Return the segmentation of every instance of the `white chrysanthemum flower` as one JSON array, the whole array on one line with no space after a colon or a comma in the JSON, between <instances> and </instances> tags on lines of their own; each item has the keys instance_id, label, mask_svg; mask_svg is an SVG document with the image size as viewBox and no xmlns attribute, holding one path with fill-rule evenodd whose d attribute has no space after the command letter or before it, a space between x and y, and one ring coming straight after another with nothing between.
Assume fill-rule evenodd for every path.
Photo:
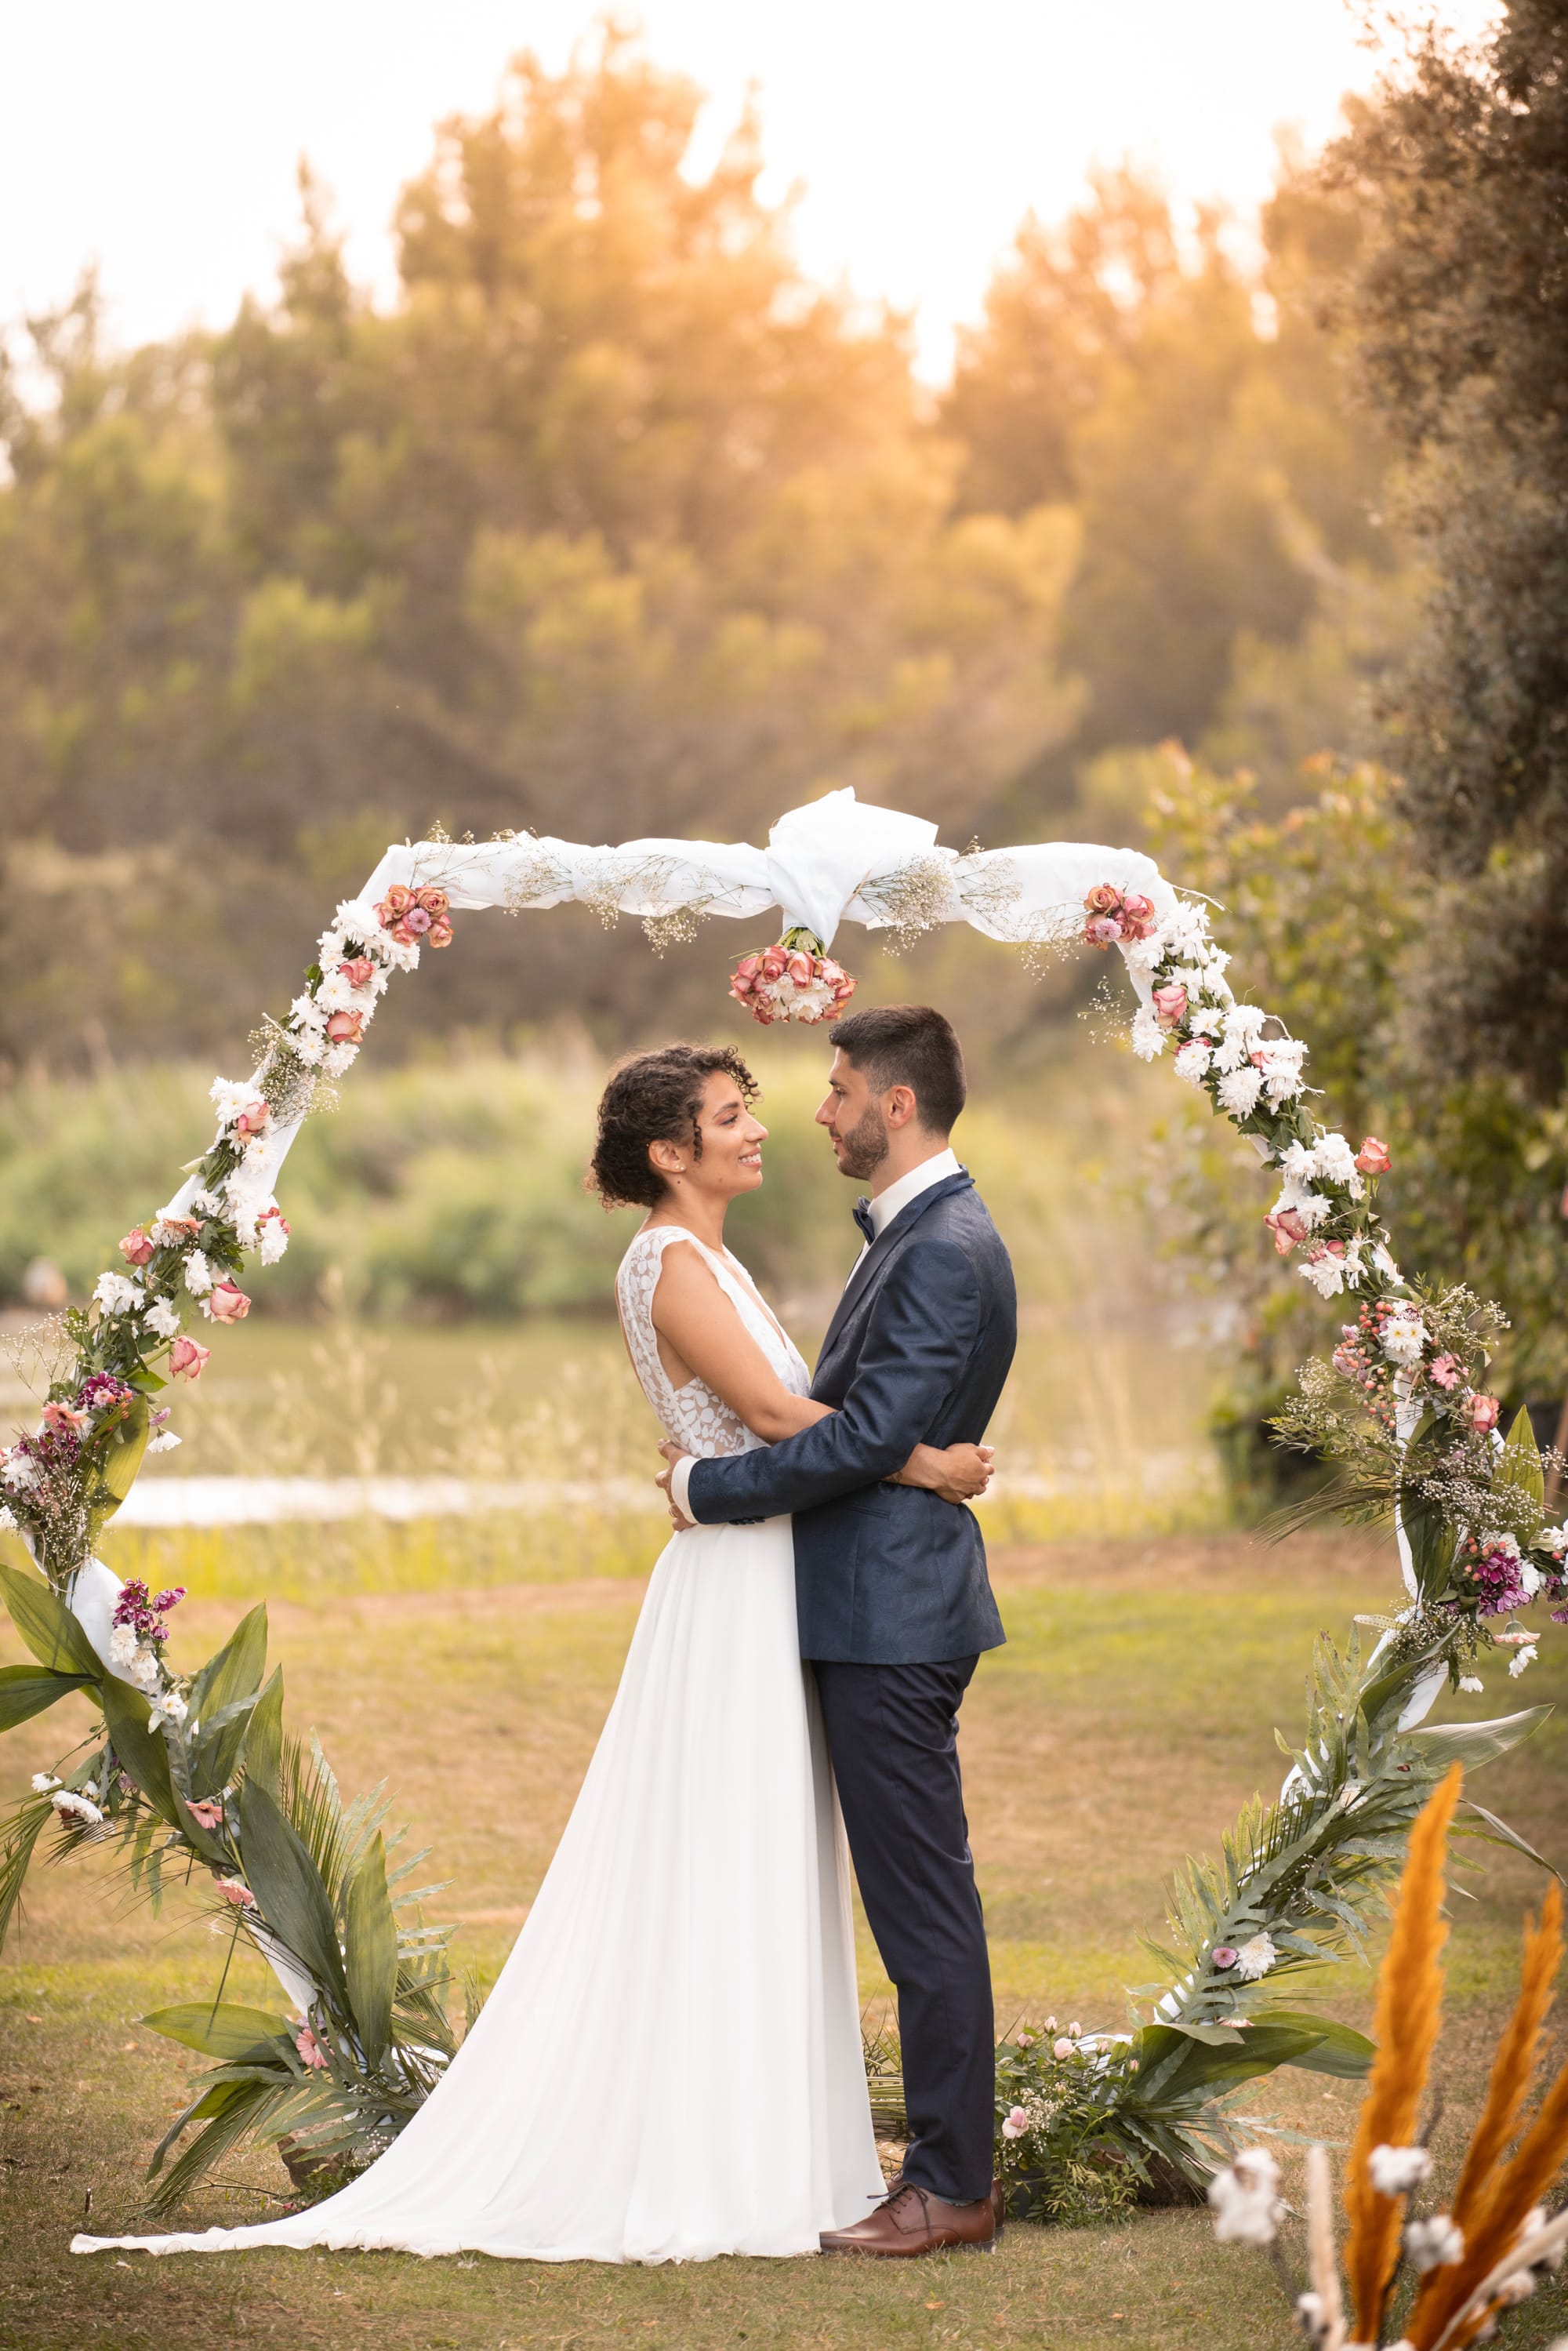
<instances>
[{"instance_id":1,"label":"white chrysanthemum flower","mask_svg":"<svg viewBox=\"0 0 1568 2351\"><path fill-rule=\"evenodd\" d=\"M1325 1249L1322 1254L1300 1265L1297 1271L1325 1299L1339 1295L1345 1286L1345 1259Z\"/></svg>"},{"instance_id":2,"label":"white chrysanthemum flower","mask_svg":"<svg viewBox=\"0 0 1568 2351\"><path fill-rule=\"evenodd\" d=\"M343 952L343 943L355 940L366 952L375 955L384 953L390 942L388 934L382 930L376 904L367 899L342 901L337 906L329 931L322 935L321 946L326 950L329 940L336 941L339 956Z\"/></svg>"},{"instance_id":3,"label":"white chrysanthemum flower","mask_svg":"<svg viewBox=\"0 0 1568 2351\"><path fill-rule=\"evenodd\" d=\"M93 1295L106 1315L116 1317L130 1311L138 1311L146 1303L145 1293L141 1284L126 1275L107 1270L99 1279Z\"/></svg>"},{"instance_id":4,"label":"white chrysanthemum flower","mask_svg":"<svg viewBox=\"0 0 1568 2351\"><path fill-rule=\"evenodd\" d=\"M330 1078L345 1074L358 1057L360 1048L354 1043L343 1042L329 1046L322 1056L322 1067Z\"/></svg>"},{"instance_id":5,"label":"white chrysanthemum flower","mask_svg":"<svg viewBox=\"0 0 1568 2351\"><path fill-rule=\"evenodd\" d=\"M1157 931L1148 938L1124 944L1122 949L1128 969L1145 974L1152 974L1164 959L1166 950L1160 935Z\"/></svg>"},{"instance_id":6,"label":"white chrysanthemum flower","mask_svg":"<svg viewBox=\"0 0 1568 2351\"><path fill-rule=\"evenodd\" d=\"M1521 1676L1528 1667L1537 1660L1538 1652L1534 1644L1518 1648L1510 1662L1509 1670L1511 1677L1516 1678Z\"/></svg>"},{"instance_id":7,"label":"white chrysanthemum flower","mask_svg":"<svg viewBox=\"0 0 1568 2351\"><path fill-rule=\"evenodd\" d=\"M1270 1936L1264 1932L1256 1935L1239 1947L1234 1972L1239 1980L1245 1981L1260 1980L1272 1968L1278 1956L1276 1947Z\"/></svg>"},{"instance_id":8,"label":"white chrysanthemum flower","mask_svg":"<svg viewBox=\"0 0 1568 2351\"><path fill-rule=\"evenodd\" d=\"M148 1454L157 1454L174 1449L181 1444L182 1440L178 1434L165 1428L151 1437L145 1449Z\"/></svg>"},{"instance_id":9,"label":"white chrysanthemum flower","mask_svg":"<svg viewBox=\"0 0 1568 2351\"><path fill-rule=\"evenodd\" d=\"M14 1512L5 1505L0 1503L0 1533L12 1533L19 1531L19 1523Z\"/></svg>"},{"instance_id":10,"label":"white chrysanthemum flower","mask_svg":"<svg viewBox=\"0 0 1568 2351\"><path fill-rule=\"evenodd\" d=\"M65 1789L57 1789L51 1797L51 1803L63 1819L77 1819L89 1827L100 1824L105 1816L98 1806L86 1797Z\"/></svg>"},{"instance_id":11,"label":"white chrysanthemum flower","mask_svg":"<svg viewBox=\"0 0 1568 2351\"><path fill-rule=\"evenodd\" d=\"M144 1325L160 1338L172 1339L179 1334L182 1325L180 1317L170 1301L158 1298L148 1309L143 1318Z\"/></svg>"},{"instance_id":12,"label":"white chrysanthemum flower","mask_svg":"<svg viewBox=\"0 0 1568 2351\"><path fill-rule=\"evenodd\" d=\"M1231 1067L1221 1078L1218 1091L1220 1106L1236 1117L1246 1117L1255 1108L1263 1086L1262 1073L1249 1064L1241 1067ZM1225 1046L1215 1057L1217 1066L1223 1066Z\"/></svg>"},{"instance_id":13,"label":"white chrysanthemum flower","mask_svg":"<svg viewBox=\"0 0 1568 2351\"><path fill-rule=\"evenodd\" d=\"M1212 1058L1209 1047L1202 1040L1192 1038L1180 1046L1174 1058L1173 1067L1177 1076L1191 1083L1198 1083L1207 1071Z\"/></svg>"},{"instance_id":14,"label":"white chrysanthemum flower","mask_svg":"<svg viewBox=\"0 0 1568 2351\"><path fill-rule=\"evenodd\" d=\"M325 1008L308 991L304 991L290 1003L290 1026L297 1033L308 1030L319 1032L325 1027Z\"/></svg>"},{"instance_id":15,"label":"white chrysanthemum flower","mask_svg":"<svg viewBox=\"0 0 1568 2351\"><path fill-rule=\"evenodd\" d=\"M1380 1335L1380 1343L1384 1353L1396 1364L1410 1369L1419 1363L1427 1343L1427 1333L1419 1313L1410 1308L1396 1308L1385 1321Z\"/></svg>"},{"instance_id":16,"label":"white chrysanthemum flower","mask_svg":"<svg viewBox=\"0 0 1568 2351\"><path fill-rule=\"evenodd\" d=\"M1407 2223L1404 2232L1404 2250L1416 2273L1424 2273L1435 2267L1456 2264L1464 2257L1465 2242L1463 2232L1447 2213L1440 2213Z\"/></svg>"},{"instance_id":17,"label":"white chrysanthemum flower","mask_svg":"<svg viewBox=\"0 0 1568 2351\"><path fill-rule=\"evenodd\" d=\"M1215 2233L1218 2240L1265 2248L1274 2241L1286 2209L1278 2195L1279 2166L1265 2149L1255 2147L1239 2152L1231 2166L1217 2173L1208 2183L1207 2198L1215 2215Z\"/></svg>"},{"instance_id":18,"label":"white chrysanthemum flower","mask_svg":"<svg viewBox=\"0 0 1568 2351\"><path fill-rule=\"evenodd\" d=\"M1262 1073L1268 1100L1272 1107L1278 1108L1300 1095L1305 1090L1301 1063L1306 1049L1291 1044L1288 1051L1264 1045Z\"/></svg>"},{"instance_id":19,"label":"white chrysanthemum flower","mask_svg":"<svg viewBox=\"0 0 1568 2351\"><path fill-rule=\"evenodd\" d=\"M1481 1694L1484 1689L1484 1683L1478 1676L1460 1676L1458 1685L1458 1689L1462 1692L1469 1694Z\"/></svg>"},{"instance_id":20,"label":"white chrysanthemum flower","mask_svg":"<svg viewBox=\"0 0 1568 2351\"><path fill-rule=\"evenodd\" d=\"M1287 1176L1274 1206L1273 1214L1294 1210L1307 1232L1315 1231L1333 1212L1333 1202L1325 1196L1318 1193L1293 1176Z\"/></svg>"},{"instance_id":21,"label":"white chrysanthemum flower","mask_svg":"<svg viewBox=\"0 0 1568 2351\"><path fill-rule=\"evenodd\" d=\"M35 1793L42 1794L49 1792L60 1784L57 1776L47 1772L41 1772L32 1775L31 1785Z\"/></svg>"},{"instance_id":22,"label":"white chrysanthemum flower","mask_svg":"<svg viewBox=\"0 0 1568 2351\"><path fill-rule=\"evenodd\" d=\"M224 1210L224 1203L220 1196L204 1188L198 1190L193 1195L190 1205L190 1213L200 1217L209 1217L220 1216Z\"/></svg>"},{"instance_id":23,"label":"white chrysanthemum flower","mask_svg":"<svg viewBox=\"0 0 1568 2351\"><path fill-rule=\"evenodd\" d=\"M1147 1061L1158 1057L1165 1050L1166 1038L1151 1006L1140 1006L1132 1023L1130 1040L1134 1052L1139 1059Z\"/></svg>"},{"instance_id":24,"label":"white chrysanthemum flower","mask_svg":"<svg viewBox=\"0 0 1568 2351\"><path fill-rule=\"evenodd\" d=\"M1313 1171L1317 1176L1348 1186L1359 1176L1354 1155L1343 1134L1332 1133L1320 1136L1312 1150Z\"/></svg>"},{"instance_id":25,"label":"white chrysanthemum flower","mask_svg":"<svg viewBox=\"0 0 1568 2351\"><path fill-rule=\"evenodd\" d=\"M186 1287L194 1297L203 1298L214 1288L216 1278L204 1252L198 1249L191 1252L184 1260L184 1276Z\"/></svg>"},{"instance_id":26,"label":"white chrysanthemum flower","mask_svg":"<svg viewBox=\"0 0 1568 2351\"><path fill-rule=\"evenodd\" d=\"M1175 906L1162 918L1158 934L1173 951L1195 957L1201 954L1208 934L1208 914L1205 905L1179 898Z\"/></svg>"},{"instance_id":27,"label":"white chrysanthemum flower","mask_svg":"<svg viewBox=\"0 0 1568 2351\"><path fill-rule=\"evenodd\" d=\"M42 1473L37 1462L30 1454L12 1453L0 1475L0 1479L16 1493L26 1492L39 1483Z\"/></svg>"},{"instance_id":28,"label":"white chrysanthemum flower","mask_svg":"<svg viewBox=\"0 0 1568 2351\"><path fill-rule=\"evenodd\" d=\"M1368 2169L1373 2186L1381 2194L1390 2198L1406 2193L1427 2179L1431 2169L1431 2158L1427 2149L1417 2147L1399 2147L1385 2143L1373 2147L1368 2158Z\"/></svg>"},{"instance_id":29,"label":"white chrysanthemum flower","mask_svg":"<svg viewBox=\"0 0 1568 2351\"><path fill-rule=\"evenodd\" d=\"M209 1091L209 1097L217 1113L220 1127L226 1129L247 1103L255 1098L255 1086L252 1081L232 1081L219 1077L214 1080Z\"/></svg>"},{"instance_id":30,"label":"white chrysanthemum flower","mask_svg":"<svg viewBox=\"0 0 1568 2351\"><path fill-rule=\"evenodd\" d=\"M1316 1171L1314 1149L1293 1139L1281 1154L1280 1164L1286 1177L1301 1186L1309 1185Z\"/></svg>"},{"instance_id":31,"label":"white chrysanthemum flower","mask_svg":"<svg viewBox=\"0 0 1568 2351\"><path fill-rule=\"evenodd\" d=\"M287 1251L289 1235L281 1217L271 1217L260 1224L260 1259L263 1265L270 1265L278 1261Z\"/></svg>"},{"instance_id":32,"label":"white chrysanthemum flower","mask_svg":"<svg viewBox=\"0 0 1568 2351\"><path fill-rule=\"evenodd\" d=\"M186 1702L175 1690L162 1690L151 1700L149 1722L179 1725L185 1720L188 1710Z\"/></svg>"}]
</instances>

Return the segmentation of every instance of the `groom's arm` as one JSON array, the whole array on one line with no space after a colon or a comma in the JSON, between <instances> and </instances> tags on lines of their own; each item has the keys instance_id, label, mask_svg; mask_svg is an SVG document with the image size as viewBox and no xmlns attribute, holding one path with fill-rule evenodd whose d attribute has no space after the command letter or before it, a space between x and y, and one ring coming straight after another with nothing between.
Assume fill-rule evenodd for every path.
<instances>
[{"instance_id":1,"label":"groom's arm","mask_svg":"<svg viewBox=\"0 0 1568 2351\"><path fill-rule=\"evenodd\" d=\"M687 1515L700 1524L759 1519L810 1508L896 1474L937 1420L967 1364L979 1329L980 1298L975 1273L964 1253L948 1242L906 1247L889 1270L877 1292L853 1380L839 1408L790 1438L745 1454L693 1461L684 1498Z\"/></svg>"}]
</instances>

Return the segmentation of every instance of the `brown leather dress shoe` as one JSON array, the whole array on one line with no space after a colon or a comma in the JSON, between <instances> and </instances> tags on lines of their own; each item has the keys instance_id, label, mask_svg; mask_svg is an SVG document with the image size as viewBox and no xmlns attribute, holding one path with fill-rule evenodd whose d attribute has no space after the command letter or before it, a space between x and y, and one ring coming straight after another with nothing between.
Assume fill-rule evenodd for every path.
<instances>
[{"instance_id":1,"label":"brown leather dress shoe","mask_svg":"<svg viewBox=\"0 0 1568 2351\"><path fill-rule=\"evenodd\" d=\"M863 2255L879 2258L914 2258L949 2247L994 2252L998 2231L993 2197L965 2204L949 2203L907 2180L896 2180L886 2199L864 2219L844 2229L822 2233L820 2241L823 2252Z\"/></svg>"}]
</instances>

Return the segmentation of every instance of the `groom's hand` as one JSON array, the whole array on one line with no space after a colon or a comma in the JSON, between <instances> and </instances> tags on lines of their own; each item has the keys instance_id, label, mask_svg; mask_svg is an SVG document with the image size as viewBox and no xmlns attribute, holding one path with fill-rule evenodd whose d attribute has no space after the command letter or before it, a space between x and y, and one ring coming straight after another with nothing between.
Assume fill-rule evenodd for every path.
<instances>
[{"instance_id":1,"label":"groom's hand","mask_svg":"<svg viewBox=\"0 0 1568 2351\"><path fill-rule=\"evenodd\" d=\"M669 1503L672 1522L677 1531L687 1531L697 1523L680 1510L674 1498L673 1484L676 1465L683 1460L691 1458L687 1450L674 1440L667 1438L660 1442L659 1450L668 1466L658 1475L655 1481Z\"/></svg>"}]
</instances>

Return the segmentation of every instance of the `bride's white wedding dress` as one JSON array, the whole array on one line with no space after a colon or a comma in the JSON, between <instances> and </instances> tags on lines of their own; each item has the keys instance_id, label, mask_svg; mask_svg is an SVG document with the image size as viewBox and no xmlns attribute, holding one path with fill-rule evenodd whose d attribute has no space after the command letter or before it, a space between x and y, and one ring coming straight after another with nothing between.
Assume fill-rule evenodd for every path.
<instances>
[{"instance_id":1,"label":"bride's white wedding dress","mask_svg":"<svg viewBox=\"0 0 1568 2351\"><path fill-rule=\"evenodd\" d=\"M847 1859L813 1682L799 1658L790 1523L783 1517L753 1526L702 1528L674 1537L656 1563L614 1702L561 1843L494 1991L437 2090L382 2158L341 2192L291 2218L225 2231L74 2241L73 2251L217 2252L252 2247L398 2249L427 2255L469 2251L512 2258L653 2262L816 2252L820 2232L862 2219L883 2192L861 2053ZM637 1375L661 1424L691 1451L712 1457L758 1442L700 1381L674 1390L661 1366L650 1309L666 1247L698 1246L750 1334L791 1392L806 1393L808 1371L736 1260L670 1226L635 1237L617 1277L622 1320Z\"/></svg>"}]
</instances>

